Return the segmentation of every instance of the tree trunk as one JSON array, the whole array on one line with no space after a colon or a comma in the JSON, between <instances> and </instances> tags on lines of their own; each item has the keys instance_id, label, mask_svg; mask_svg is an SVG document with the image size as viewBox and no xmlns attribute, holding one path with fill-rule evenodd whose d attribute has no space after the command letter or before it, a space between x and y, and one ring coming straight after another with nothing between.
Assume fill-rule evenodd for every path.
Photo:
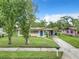
<instances>
[{"instance_id":1,"label":"tree trunk","mask_svg":"<svg viewBox=\"0 0 79 59\"><path fill-rule=\"evenodd\" d=\"M26 37L25 39L25 43L27 46L28 42L28 37Z\"/></svg>"},{"instance_id":2,"label":"tree trunk","mask_svg":"<svg viewBox=\"0 0 79 59\"><path fill-rule=\"evenodd\" d=\"M8 37L9 41L8 44L11 45L11 37Z\"/></svg>"}]
</instances>

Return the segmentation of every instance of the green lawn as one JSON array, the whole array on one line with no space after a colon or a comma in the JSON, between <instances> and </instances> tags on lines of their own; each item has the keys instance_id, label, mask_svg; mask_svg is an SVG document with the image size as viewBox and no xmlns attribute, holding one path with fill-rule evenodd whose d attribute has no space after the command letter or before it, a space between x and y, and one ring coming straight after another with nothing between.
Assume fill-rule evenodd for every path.
<instances>
[{"instance_id":1,"label":"green lawn","mask_svg":"<svg viewBox=\"0 0 79 59\"><path fill-rule=\"evenodd\" d=\"M25 45L25 41L23 37L13 37L12 40L12 45L10 46L8 45L8 41L7 37L3 37L5 38L0 38L0 47L38 47L36 48L41 47L49 48L47 47L52 48L58 47L58 46L52 39L48 38L35 37L30 37L29 42L29 44L27 45Z\"/></svg>"},{"instance_id":2,"label":"green lawn","mask_svg":"<svg viewBox=\"0 0 79 59\"><path fill-rule=\"evenodd\" d=\"M74 47L79 48L79 38L77 37L70 36L66 35L60 35L59 37L65 41L69 43L74 46Z\"/></svg>"},{"instance_id":3,"label":"green lawn","mask_svg":"<svg viewBox=\"0 0 79 59\"><path fill-rule=\"evenodd\" d=\"M59 52L59 56L56 56L56 52L21 52L17 51L19 52L0 52L0 59L61 59L63 53L61 52Z\"/></svg>"}]
</instances>

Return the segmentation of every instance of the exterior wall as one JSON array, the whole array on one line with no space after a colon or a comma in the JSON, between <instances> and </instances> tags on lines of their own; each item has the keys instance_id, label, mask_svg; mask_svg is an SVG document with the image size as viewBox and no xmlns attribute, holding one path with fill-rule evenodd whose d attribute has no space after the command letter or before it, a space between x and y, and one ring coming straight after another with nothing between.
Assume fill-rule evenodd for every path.
<instances>
[{"instance_id":1,"label":"exterior wall","mask_svg":"<svg viewBox=\"0 0 79 59\"><path fill-rule=\"evenodd\" d=\"M19 31L17 31L18 35L17 33L18 36L22 36L21 32Z\"/></svg>"},{"instance_id":2,"label":"exterior wall","mask_svg":"<svg viewBox=\"0 0 79 59\"><path fill-rule=\"evenodd\" d=\"M77 33L75 30L67 29L69 30L64 30L63 33L69 35L75 36Z\"/></svg>"},{"instance_id":3,"label":"exterior wall","mask_svg":"<svg viewBox=\"0 0 79 59\"><path fill-rule=\"evenodd\" d=\"M43 31L43 35L41 36L40 33L41 30L40 29L37 33L30 33L31 36L35 36L39 37L46 37L46 34L44 30L42 30ZM53 34L51 35L49 30L48 32L47 30L48 35L50 36L53 36Z\"/></svg>"},{"instance_id":4,"label":"exterior wall","mask_svg":"<svg viewBox=\"0 0 79 59\"><path fill-rule=\"evenodd\" d=\"M41 37L46 37L45 32L43 29L43 36Z\"/></svg>"},{"instance_id":5,"label":"exterior wall","mask_svg":"<svg viewBox=\"0 0 79 59\"><path fill-rule=\"evenodd\" d=\"M29 33L30 35L31 36L42 37L46 37L46 31L47 31L49 36L50 36L50 31L45 30L33 30ZM17 31L18 36L22 36L19 30L18 33ZM41 32L39 31L42 31L42 36L41 36Z\"/></svg>"},{"instance_id":6,"label":"exterior wall","mask_svg":"<svg viewBox=\"0 0 79 59\"><path fill-rule=\"evenodd\" d=\"M45 31L43 32L44 36L42 37L46 37L46 32Z\"/></svg>"},{"instance_id":7,"label":"exterior wall","mask_svg":"<svg viewBox=\"0 0 79 59\"><path fill-rule=\"evenodd\" d=\"M3 32L3 28L0 28L0 32Z\"/></svg>"},{"instance_id":8,"label":"exterior wall","mask_svg":"<svg viewBox=\"0 0 79 59\"><path fill-rule=\"evenodd\" d=\"M42 29L43 33L43 36L40 35L40 31L39 29L37 33L35 33L31 32L30 35L33 36L41 37L45 37L45 33Z\"/></svg>"},{"instance_id":9,"label":"exterior wall","mask_svg":"<svg viewBox=\"0 0 79 59\"><path fill-rule=\"evenodd\" d=\"M3 28L0 28L0 36L2 36Z\"/></svg>"},{"instance_id":10,"label":"exterior wall","mask_svg":"<svg viewBox=\"0 0 79 59\"><path fill-rule=\"evenodd\" d=\"M3 31L3 28L0 28L0 36L7 35L6 32Z\"/></svg>"},{"instance_id":11,"label":"exterior wall","mask_svg":"<svg viewBox=\"0 0 79 59\"><path fill-rule=\"evenodd\" d=\"M34 32L30 33L31 36L35 36L39 37L39 31L36 33L32 33Z\"/></svg>"}]
</instances>

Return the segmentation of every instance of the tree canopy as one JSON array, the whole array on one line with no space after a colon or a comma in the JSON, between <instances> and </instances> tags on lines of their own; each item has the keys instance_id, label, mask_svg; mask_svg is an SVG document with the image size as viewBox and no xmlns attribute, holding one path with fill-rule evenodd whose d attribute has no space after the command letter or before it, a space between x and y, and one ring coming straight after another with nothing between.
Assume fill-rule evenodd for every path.
<instances>
[{"instance_id":1,"label":"tree canopy","mask_svg":"<svg viewBox=\"0 0 79 59\"><path fill-rule=\"evenodd\" d=\"M19 22L19 26L21 29L22 34L26 40L26 44L27 42L27 37L28 39L30 29L31 23L35 17L34 15L35 9L34 10L32 0L0 0L0 16L1 14L0 19L0 24L2 27L2 21L5 26L4 27L8 35L9 40L9 44L11 44L11 38L13 34L14 29L16 22ZM2 19L1 17L2 15Z\"/></svg>"}]
</instances>

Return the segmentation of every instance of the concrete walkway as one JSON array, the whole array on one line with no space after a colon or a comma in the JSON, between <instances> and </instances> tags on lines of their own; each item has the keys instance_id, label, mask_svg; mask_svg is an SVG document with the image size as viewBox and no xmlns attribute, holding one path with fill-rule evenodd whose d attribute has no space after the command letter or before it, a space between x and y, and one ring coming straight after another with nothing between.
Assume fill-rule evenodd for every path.
<instances>
[{"instance_id":1,"label":"concrete walkway","mask_svg":"<svg viewBox=\"0 0 79 59\"><path fill-rule=\"evenodd\" d=\"M60 39L56 36L52 38L54 39L53 40L61 47L60 50L61 50L65 53L64 54L62 58L63 59L79 59L79 49L77 49L68 43Z\"/></svg>"},{"instance_id":2,"label":"concrete walkway","mask_svg":"<svg viewBox=\"0 0 79 59\"><path fill-rule=\"evenodd\" d=\"M57 49L55 48L0 48L0 51L57 51Z\"/></svg>"}]
</instances>

